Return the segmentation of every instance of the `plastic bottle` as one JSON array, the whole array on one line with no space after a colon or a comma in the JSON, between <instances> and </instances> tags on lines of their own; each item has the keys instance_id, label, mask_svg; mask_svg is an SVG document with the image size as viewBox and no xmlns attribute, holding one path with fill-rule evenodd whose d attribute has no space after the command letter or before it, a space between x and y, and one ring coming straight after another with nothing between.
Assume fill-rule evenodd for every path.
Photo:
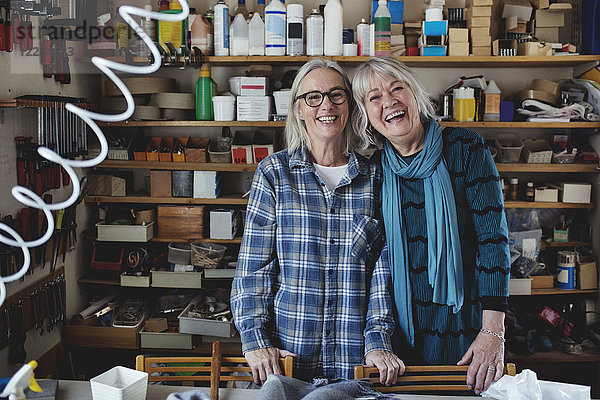
<instances>
[{"instance_id":1,"label":"plastic bottle","mask_svg":"<svg viewBox=\"0 0 600 400\"><path fill-rule=\"evenodd\" d=\"M245 0L238 0L238 3L233 15L234 15L234 17L241 13L247 21L249 14L248 9L247 9L245 4Z\"/></svg>"},{"instance_id":2,"label":"plastic bottle","mask_svg":"<svg viewBox=\"0 0 600 400\"><path fill-rule=\"evenodd\" d=\"M518 178L511 178L509 182L509 196L510 200L515 201L517 201L519 197L519 183Z\"/></svg>"},{"instance_id":3,"label":"plastic bottle","mask_svg":"<svg viewBox=\"0 0 600 400\"><path fill-rule=\"evenodd\" d=\"M191 24L190 30L191 34L191 39L190 41L192 49L195 45L197 47L202 51L203 55L212 55L213 43L213 26L211 22L203 15L197 14Z\"/></svg>"},{"instance_id":4,"label":"plastic bottle","mask_svg":"<svg viewBox=\"0 0 600 400\"><path fill-rule=\"evenodd\" d=\"M164 48L166 52L170 51L164 42L169 42L174 46L178 53L180 53L181 46L187 44L187 28L184 21L158 21L158 43ZM172 14L177 14L182 12L181 6L178 1L169 2L169 9L167 10L160 11L161 13Z\"/></svg>"},{"instance_id":5,"label":"plastic bottle","mask_svg":"<svg viewBox=\"0 0 600 400\"><path fill-rule=\"evenodd\" d=\"M490 80L484 92L485 96L485 105L483 119L485 121L500 121L500 110L501 92L494 80Z\"/></svg>"},{"instance_id":6,"label":"plastic bottle","mask_svg":"<svg viewBox=\"0 0 600 400\"><path fill-rule=\"evenodd\" d=\"M235 56L247 56L249 53L249 30L247 21L242 13L237 13L231 25L230 53L230 55Z\"/></svg>"},{"instance_id":7,"label":"plastic bottle","mask_svg":"<svg viewBox=\"0 0 600 400\"><path fill-rule=\"evenodd\" d=\"M323 16L319 13L317 9L312 9L311 14L307 17L306 24L306 54L310 56L314 56L323 55Z\"/></svg>"},{"instance_id":8,"label":"plastic bottle","mask_svg":"<svg viewBox=\"0 0 600 400\"><path fill-rule=\"evenodd\" d=\"M526 185L525 198L527 201L532 202L534 201L535 193L535 191L534 182L529 181Z\"/></svg>"},{"instance_id":9,"label":"plastic bottle","mask_svg":"<svg viewBox=\"0 0 600 400\"><path fill-rule=\"evenodd\" d=\"M145 31L152 41L156 41L156 26L155 22L150 18L146 17L141 19L141 26ZM152 6L148 4L144 6L145 10L149 12L152 12Z\"/></svg>"},{"instance_id":10,"label":"plastic bottle","mask_svg":"<svg viewBox=\"0 0 600 400\"><path fill-rule=\"evenodd\" d=\"M217 56L229 56L229 9L224 0L220 0L215 6L214 13L214 54Z\"/></svg>"},{"instance_id":11,"label":"plastic bottle","mask_svg":"<svg viewBox=\"0 0 600 400\"><path fill-rule=\"evenodd\" d=\"M212 97L213 97L214 82L211 78L210 66L206 63L202 65L199 71L199 77L195 85L196 95L196 120L213 120L214 118Z\"/></svg>"},{"instance_id":12,"label":"plastic bottle","mask_svg":"<svg viewBox=\"0 0 600 400\"><path fill-rule=\"evenodd\" d=\"M328 0L325 6L324 13L324 55L329 56L341 56L343 53L343 9L339 0Z\"/></svg>"},{"instance_id":13,"label":"plastic bottle","mask_svg":"<svg viewBox=\"0 0 600 400\"><path fill-rule=\"evenodd\" d=\"M375 31L375 56L386 56L391 54L391 15L387 6L387 0L379 0L377 10L374 15Z\"/></svg>"},{"instance_id":14,"label":"plastic bottle","mask_svg":"<svg viewBox=\"0 0 600 400\"><path fill-rule=\"evenodd\" d=\"M264 44L265 36L265 29L264 23L259 13L255 12L252 18L249 23L249 56L260 56L264 55L265 48Z\"/></svg>"},{"instance_id":15,"label":"plastic bottle","mask_svg":"<svg viewBox=\"0 0 600 400\"><path fill-rule=\"evenodd\" d=\"M265 55L270 56L285 55L286 51L286 6L279 0L273 0L265 7Z\"/></svg>"},{"instance_id":16,"label":"plastic bottle","mask_svg":"<svg viewBox=\"0 0 600 400\"><path fill-rule=\"evenodd\" d=\"M357 26L356 30L357 34L358 52L358 56L370 56L370 32L369 25L363 17Z\"/></svg>"},{"instance_id":17,"label":"plastic bottle","mask_svg":"<svg viewBox=\"0 0 600 400\"><path fill-rule=\"evenodd\" d=\"M304 55L304 31L303 8L303 4L289 4L287 7L287 14L286 35L287 39L286 52L287 55Z\"/></svg>"},{"instance_id":18,"label":"plastic bottle","mask_svg":"<svg viewBox=\"0 0 600 400\"><path fill-rule=\"evenodd\" d=\"M265 15L265 0L258 0L257 3L256 8L255 6L254 12L259 14L260 15L262 20L264 21Z\"/></svg>"}]
</instances>

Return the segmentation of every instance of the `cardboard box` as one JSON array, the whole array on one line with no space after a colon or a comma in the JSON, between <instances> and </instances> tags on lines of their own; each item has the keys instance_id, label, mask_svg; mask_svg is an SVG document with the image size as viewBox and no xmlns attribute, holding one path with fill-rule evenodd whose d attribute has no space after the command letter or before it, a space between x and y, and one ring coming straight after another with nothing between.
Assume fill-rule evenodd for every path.
<instances>
[{"instance_id":1,"label":"cardboard box","mask_svg":"<svg viewBox=\"0 0 600 400\"><path fill-rule=\"evenodd\" d=\"M465 28L449 28L449 42L452 43L468 43L469 39L469 29Z\"/></svg>"},{"instance_id":2,"label":"cardboard box","mask_svg":"<svg viewBox=\"0 0 600 400\"><path fill-rule=\"evenodd\" d=\"M492 13L492 6L474 6L467 8L466 13L467 20L468 19L474 17L491 17Z\"/></svg>"},{"instance_id":3,"label":"cardboard box","mask_svg":"<svg viewBox=\"0 0 600 400\"><path fill-rule=\"evenodd\" d=\"M188 162L207 163L207 150L209 142L209 138L204 138L190 137L187 143L185 150L185 161Z\"/></svg>"},{"instance_id":4,"label":"cardboard box","mask_svg":"<svg viewBox=\"0 0 600 400\"><path fill-rule=\"evenodd\" d=\"M237 103L236 111L237 113L237 121L269 121L269 118L271 110L271 96L238 96L236 99Z\"/></svg>"},{"instance_id":5,"label":"cardboard box","mask_svg":"<svg viewBox=\"0 0 600 400\"><path fill-rule=\"evenodd\" d=\"M147 242L154 237L154 229L155 223L153 222L146 225L118 225L99 223L95 224L98 230L97 241L107 241L120 242L124 241L129 242Z\"/></svg>"},{"instance_id":6,"label":"cardboard box","mask_svg":"<svg viewBox=\"0 0 600 400\"><path fill-rule=\"evenodd\" d=\"M542 187L535 187L534 200L536 202L558 202L558 188Z\"/></svg>"},{"instance_id":7,"label":"cardboard box","mask_svg":"<svg viewBox=\"0 0 600 400\"><path fill-rule=\"evenodd\" d=\"M185 162L185 148L187 144L188 140L188 137L184 137L182 138L177 138L175 139L172 151L172 158L173 162Z\"/></svg>"},{"instance_id":8,"label":"cardboard box","mask_svg":"<svg viewBox=\"0 0 600 400\"><path fill-rule=\"evenodd\" d=\"M471 5L474 6L492 6L493 4L493 0L471 0Z\"/></svg>"},{"instance_id":9,"label":"cardboard box","mask_svg":"<svg viewBox=\"0 0 600 400\"><path fill-rule=\"evenodd\" d=\"M109 196L116 196L114 197L126 196L126 181L124 178L108 175L89 174L88 177L88 195Z\"/></svg>"},{"instance_id":10,"label":"cardboard box","mask_svg":"<svg viewBox=\"0 0 600 400\"><path fill-rule=\"evenodd\" d=\"M470 30L470 36L471 38L485 36L490 36L490 28L489 26L487 27L471 27Z\"/></svg>"},{"instance_id":11,"label":"cardboard box","mask_svg":"<svg viewBox=\"0 0 600 400\"><path fill-rule=\"evenodd\" d=\"M576 282L579 289L598 289L598 274L597 269L596 262L585 262L578 264L577 269L577 277Z\"/></svg>"},{"instance_id":12,"label":"cardboard box","mask_svg":"<svg viewBox=\"0 0 600 400\"><path fill-rule=\"evenodd\" d=\"M564 11L536 10L535 21L536 28L541 27L561 27L565 25L564 16Z\"/></svg>"},{"instance_id":13,"label":"cardboard box","mask_svg":"<svg viewBox=\"0 0 600 400\"><path fill-rule=\"evenodd\" d=\"M217 198L220 192L221 188L221 181L222 173L215 171L193 171L194 174L193 179L193 198Z\"/></svg>"},{"instance_id":14,"label":"cardboard box","mask_svg":"<svg viewBox=\"0 0 600 400\"><path fill-rule=\"evenodd\" d=\"M469 56L469 44L468 42L464 43L454 43L450 42L448 48L449 50L448 55L451 56L465 56L463 57Z\"/></svg>"},{"instance_id":15,"label":"cardboard box","mask_svg":"<svg viewBox=\"0 0 600 400\"><path fill-rule=\"evenodd\" d=\"M548 44L544 44L537 42L526 42L524 43L520 43L517 48L517 55L522 56L552 56L552 46ZM551 153L550 158L551 160Z\"/></svg>"},{"instance_id":16,"label":"cardboard box","mask_svg":"<svg viewBox=\"0 0 600 400\"><path fill-rule=\"evenodd\" d=\"M161 141L161 144L159 150L159 161L164 162L172 162L172 150L174 142L174 138L170 137L163 137Z\"/></svg>"},{"instance_id":17,"label":"cardboard box","mask_svg":"<svg viewBox=\"0 0 600 400\"><path fill-rule=\"evenodd\" d=\"M252 147L254 163L259 163L265 158L274 153L275 131L264 130L262 131L257 131L254 136Z\"/></svg>"},{"instance_id":18,"label":"cardboard box","mask_svg":"<svg viewBox=\"0 0 600 400\"><path fill-rule=\"evenodd\" d=\"M146 150L150 141L150 137L142 137L144 136L135 138L132 144L133 154L135 161L146 161Z\"/></svg>"},{"instance_id":19,"label":"cardboard box","mask_svg":"<svg viewBox=\"0 0 600 400\"><path fill-rule=\"evenodd\" d=\"M481 36L479 37L472 37L471 40L471 45L474 47L491 47L492 42L491 40L491 36Z\"/></svg>"},{"instance_id":20,"label":"cardboard box","mask_svg":"<svg viewBox=\"0 0 600 400\"><path fill-rule=\"evenodd\" d=\"M526 21L517 20L517 24L516 27L509 29L507 29L508 32L517 33L526 33L527 31L527 26L528 22Z\"/></svg>"},{"instance_id":21,"label":"cardboard box","mask_svg":"<svg viewBox=\"0 0 600 400\"><path fill-rule=\"evenodd\" d=\"M535 31L535 35L540 41L550 43L555 43L559 42L559 28L555 27L541 28L543 27L536 27Z\"/></svg>"},{"instance_id":22,"label":"cardboard box","mask_svg":"<svg viewBox=\"0 0 600 400\"><path fill-rule=\"evenodd\" d=\"M568 242L569 240L569 229L568 227L564 230L557 229L555 226L553 229L553 241L556 242Z\"/></svg>"},{"instance_id":23,"label":"cardboard box","mask_svg":"<svg viewBox=\"0 0 600 400\"><path fill-rule=\"evenodd\" d=\"M252 144L254 139L254 132L250 131L242 131L238 130L235 134L231 147L232 160L234 164L250 164L254 163L252 148Z\"/></svg>"},{"instance_id":24,"label":"cardboard box","mask_svg":"<svg viewBox=\"0 0 600 400\"><path fill-rule=\"evenodd\" d=\"M151 137L146 150L146 160L149 161L154 162L158 162L159 160L159 150L162 139L161 137Z\"/></svg>"},{"instance_id":25,"label":"cardboard box","mask_svg":"<svg viewBox=\"0 0 600 400\"><path fill-rule=\"evenodd\" d=\"M172 193L171 171L150 170L151 197L171 197Z\"/></svg>"},{"instance_id":26,"label":"cardboard box","mask_svg":"<svg viewBox=\"0 0 600 400\"><path fill-rule=\"evenodd\" d=\"M469 28L474 27L490 27L491 25L491 17L473 17L467 20L467 25Z\"/></svg>"},{"instance_id":27,"label":"cardboard box","mask_svg":"<svg viewBox=\"0 0 600 400\"><path fill-rule=\"evenodd\" d=\"M240 80L240 96L267 96L268 92L268 77L247 77L243 76Z\"/></svg>"},{"instance_id":28,"label":"cardboard box","mask_svg":"<svg viewBox=\"0 0 600 400\"><path fill-rule=\"evenodd\" d=\"M473 56L490 56L491 54L491 47L487 46L488 47L472 47L472 51L471 52Z\"/></svg>"},{"instance_id":29,"label":"cardboard box","mask_svg":"<svg viewBox=\"0 0 600 400\"><path fill-rule=\"evenodd\" d=\"M161 318L157 317L155 318L151 318L145 321L144 328L145 331L150 332L162 332L167 330L168 328L167 319L165 318Z\"/></svg>"},{"instance_id":30,"label":"cardboard box","mask_svg":"<svg viewBox=\"0 0 600 400\"><path fill-rule=\"evenodd\" d=\"M531 295L532 282L532 278L509 278L509 296L520 295Z\"/></svg>"},{"instance_id":31,"label":"cardboard box","mask_svg":"<svg viewBox=\"0 0 600 400\"><path fill-rule=\"evenodd\" d=\"M533 9L529 0L504 0L504 5L502 13L502 18L506 18L512 16L517 16L517 20L529 21L532 15Z\"/></svg>"},{"instance_id":32,"label":"cardboard box","mask_svg":"<svg viewBox=\"0 0 600 400\"><path fill-rule=\"evenodd\" d=\"M175 238L179 240L186 239L200 239L204 238L204 226L203 222L204 216L204 206L159 206L157 208L157 212L158 238L174 239Z\"/></svg>"},{"instance_id":33,"label":"cardboard box","mask_svg":"<svg viewBox=\"0 0 600 400\"><path fill-rule=\"evenodd\" d=\"M554 276L552 275L533 275L535 276L531 276L532 280L531 284L531 288L534 289L553 288L554 286Z\"/></svg>"},{"instance_id":34,"label":"cardboard box","mask_svg":"<svg viewBox=\"0 0 600 400\"><path fill-rule=\"evenodd\" d=\"M514 50L515 54L517 51L517 41L513 39L497 39L493 41L492 46L492 53L495 57L496 56L500 55L500 49L509 49Z\"/></svg>"},{"instance_id":35,"label":"cardboard box","mask_svg":"<svg viewBox=\"0 0 600 400\"><path fill-rule=\"evenodd\" d=\"M78 347L113 348L126 349L139 349L139 332L144 323L140 322L139 324L133 327L107 327L67 324L65 328L65 336L64 340L66 345Z\"/></svg>"},{"instance_id":36,"label":"cardboard box","mask_svg":"<svg viewBox=\"0 0 600 400\"><path fill-rule=\"evenodd\" d=\"M564 203L579 203L581 204L590 203L591 199L591 184L587 183L576 183L571 182L567 183L560 183L561 193L561 201Z\"/></svg>"},{"instance_id":37,"label":"cardboard box","mask_svg":"<svg viewBox=\"0 0 600 400\"><path fill-rule=\"evenodd\" d=\"M583 79L592 80L600 84L600 66L597 66L590 69L583 74L581 75L580 79Z\"/></svg>"},{"instance_id":38,"label":"cardboard box","mask_svg":"<svg viewBox=\"0 0 600 400\"><path fill-rule=\"evenodd\" d=\"M531 1L536 9L544 9L548 8L550 4L550 0L531 0Z\"/></svg>"},{"instance_id":39,"label":"cardboard box","mask_svg":"<svg viewBox=\"0 0 600 400\"><path fill-rule=\"evenodd\" d=\"M218 209L210 211L210 239L221 239L230 240L234 238L237 232L239 212L234 209Z\"/></svg>"}]
</instances>

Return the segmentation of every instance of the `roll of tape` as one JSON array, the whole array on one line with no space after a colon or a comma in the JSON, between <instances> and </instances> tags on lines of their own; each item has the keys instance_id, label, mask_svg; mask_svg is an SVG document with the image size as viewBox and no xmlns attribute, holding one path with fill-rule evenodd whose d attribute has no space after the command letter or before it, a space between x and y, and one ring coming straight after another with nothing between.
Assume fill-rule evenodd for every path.
<instances>
[{"instance_id":1,"label":"roll of tape","mask_svg":"<svg viewBox=\"0 0 600 400\"><path fill-rule=\"evenodd\" d=\"M521 102L527 99L532 99L542 101L552 105L556 103L557 98L551 94L543 91L537 90L524 90L517 93L517 99Z\"/></svg>"},{"instance_id":2,"label":"roll of tape","mask_svg":"<svg viewBox=\"0 0 600 400\"><path fill-rule=\"evenodd\" d=\"M174 109L182 109L191 110L195 109L195 95L190 93L156 93L152 95L151 105L157 106L161 108Z\"/></svg>"},{"instance_id":3,"label":"roll of tape","mask_svg":"<svg viewBox=\"0 0 600 400\"><path fill-rule=\"evenodd\" d=\"M132 117L133 120L157 120L161 119L160 108L155 106L137 106Z\"/></svg>"},{"instance_id":4,"label":"roll of tape","mask_svg":"<svg viewBox=\"0 0 600 400\"><path fill-rule=\"evenodd\" d=\"M126 85L133 95L140 94L150 94L168 92L175 92L176 82L174 78L154 77L137 77L135 78L122 78L123 83ZM112 81L105 81L105 96L109 97L114 96L122 96L122 93Z\"/></svg>"}]
</instances>

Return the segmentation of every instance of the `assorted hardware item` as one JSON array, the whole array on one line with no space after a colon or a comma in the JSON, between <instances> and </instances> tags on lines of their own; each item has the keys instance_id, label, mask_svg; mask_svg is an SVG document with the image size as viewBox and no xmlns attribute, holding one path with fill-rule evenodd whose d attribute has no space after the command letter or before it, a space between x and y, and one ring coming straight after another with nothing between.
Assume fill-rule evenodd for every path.
<instances>
[{"instance_id":1,"label":"assorted hardware item","mask_svg":"<svg viewBox=\"0 0 600 400\"><path fill-rule=\"evenodd\" d=\"M207 293L194 307L189 310L187 316L194 318L215 320L223 322L228 322L232 321L232 315L230 307L228 303L218 296L216 292L214 296Z\"/></svg>"},{"instance_id":2,"label":"assorted hardware item","mask_svg":"<svg viewBox=\"0 0 600 400\"><path fill-rule=\"evenodd\" d=\"M130 297L121 302L116 310L113 312L112 325L116 327L121 326L136 326L143 320L146 314L146 303L145 299L134 297Z\"/></svg>"}]
</instances>

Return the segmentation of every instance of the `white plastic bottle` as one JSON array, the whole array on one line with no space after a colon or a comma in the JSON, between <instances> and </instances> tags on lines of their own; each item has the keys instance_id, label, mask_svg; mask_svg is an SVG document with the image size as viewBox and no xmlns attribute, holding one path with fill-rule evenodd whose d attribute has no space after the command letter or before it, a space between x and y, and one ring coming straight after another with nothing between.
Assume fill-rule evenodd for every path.
<instances>
[{"instance_id":1,"label":"white plastic bottle","mask_svg":"<svg viewBox=\"0 0 600 400\"><path fill-rule=\"evenodd\" d=\"M286 6L279 0L273 0L265 7L265 54L268 56L278 56L285 55L286 51Z\"/></svg>"},{"instance_id":2,"label":"white plastic bottle","mask_svg":"<svg viewBox=\"0 0 600 400\"><path fill-rule=\"evenodd\" d=\"M341 56L343 53L343 9L340 0L328 0L324 9L324 55L329 56Z\"/></svg>"},{"instance_id":3,"label":"white plastic bottle","mask_svg":"<svg viewBox=\"0 0 600 400\"><path fill-rule=\"evenodd\" d=\"M286 35L287 37L286 54L294 56L300 55L304 55L304 29L303 8L303 4L289 4L287 7L287 18Z\"/></svg>"},{"instance_id":4,"label":"white plastic bottle","mask_svg":"<svg viewBox=\"0 0 600 400\"><path fill-rule=\"evenodd\" d=\"M260 14L256 11L249 23L249 56L263 56L265 49L265 26Z\"/></svg>"},{"instance_id":5,"label":"white plastic bottle","mask_svg":"<svg viewBox=\"0 0 600 400\"><path fill-rule=\"evenodd\" d=\"M323 17L317 9L312 9L311 14L307 17L306 24L306 54L310 56L316 56L323 55L324 50L323 37L324 34L323 29Z\"/></svg>"},{"instance_id":6,"label":"white plastic bottle","mask_svg":"<svg viewBox=\"0 0 600 400\"><path fill-rule=\"evenodd\" d=\"M246 19L242 13L238 13L235 17L231 25L230 53L230 55L235 56L247 56L249 53L249 28Z\"/></svg>"},{"instance_id":7,"label":"white plastic bottle","mask_svg":"<svg viewBox=\"0 0 600 400\"><path fill-rule=\"evenodd\" d=\"M257 0L257 2L256 6L254 10L255 13L259 13L261 17L261 18L264 22L265 12L265 0Z\"/></svg>"},{"instance_id":8,"label":"white plastic bottle","mask_svg":"<svg viewBox=\"0 0 600 400\"><path fill-rule=\"evenodd\" d=\"M215 56L229 56L229 8L223 0L219 0L214 9L214 52Z\"/></svg>"},{"instance_id":9,"label":"white plastic bottle","mask_svg":"<svg viewBox=\"0 0 600 400\"><path fill-rule=\"evenodd\" d=\"M500 110L501 92L494 80L490 80L484 92L485 96L484 121L500 121Z\"/></svg>"},{"instance_id":10,"label":"white plastic bottle","mask_svg":"<svg viewBox=\"0 0 600 400\"><path fill-rule=\"evenodd\" d=\"M358 56L370 56L370 29L369 25L363 17L360 22L357 26L356 30L357 32Z\"/></svg>"},{"instance_id":11,"label":"white plastic bottle","mask_svg":"<svg viewBox=\"0 0 600 400\"><path fill-rule=\"evenodd\" d=\"M374 15L375 31L375 56L386 56L391 54L391 15L387 6L387 0L379 0L377 10Z\"/></svg>"}]
</instances>

